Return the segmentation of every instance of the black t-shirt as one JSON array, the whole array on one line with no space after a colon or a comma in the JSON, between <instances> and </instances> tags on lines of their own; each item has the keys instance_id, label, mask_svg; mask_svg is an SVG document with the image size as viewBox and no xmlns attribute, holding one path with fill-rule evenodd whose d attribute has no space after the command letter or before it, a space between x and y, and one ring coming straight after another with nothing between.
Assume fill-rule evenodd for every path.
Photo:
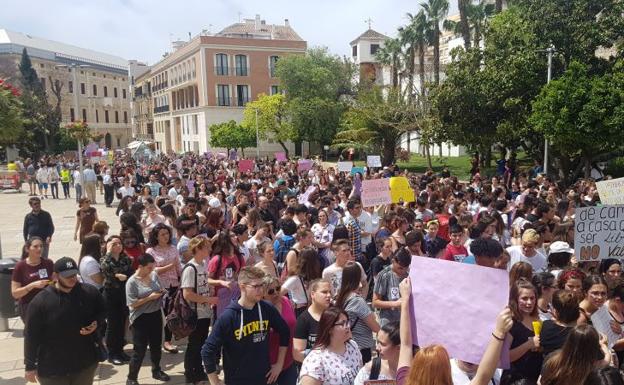
<instances>
[{"instance_id":1,"label":"black t-shirt","mask_svg":"<svg viewBox=\"0 0 624 385\"><path fill-rule=\"evenodd\" d=\"M308 310L305 310L297 319L294 335L294 338L307 340L306 349L312 349L316 341L319 322L314 319Z\"/></svg>"},{"instance_id":2,"label":"black t-shirt","mask_svg":"<svg viewBox=\"0 0 624 385\"><path fill-rule=\"evenodd\" d=\"M547 320L543 322L540 338L540 344L543 349L543 353L545 358L551 353L556 350L562 347L572 327L566 327L558 325L553 320Z\"/></svg>"},{"instance_id":3,"label":"black t-shirt","mask_svg":"<svg viewBox=\"0 0 624 385\"><path fill-rule=\"evenodd\" d=\"M536 382L540 375L543 361L543 357L542 352L529 351L517 360L511 363L511 369L503 371L503 376L510 372L519 377L529 379ZM528 339L534 337L534 332L523 325L521 322L514 320L510 333L514 337L510 348L513 349L527 342Z\"/></svg>"},{"instance_id":4,"label":"black t-shirt","mask_svg":"<svg viewBox=\"0 0 624 385\"><path fill-rule=\"evenodd\" d=\"M373 275L374 276L375 276L380 272L387 266L391 264L391 260L389 256L386 260L380 257L381 256L377 256L372 259L370 266L371 271Z\"/></svg>"}]
</instances>

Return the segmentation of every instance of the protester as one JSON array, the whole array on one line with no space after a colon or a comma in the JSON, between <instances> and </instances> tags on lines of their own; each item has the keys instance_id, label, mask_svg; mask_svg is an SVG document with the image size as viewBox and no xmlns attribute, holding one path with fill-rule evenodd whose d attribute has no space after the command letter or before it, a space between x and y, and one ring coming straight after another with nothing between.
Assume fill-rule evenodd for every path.
<instances>
[{"instance_id":1,"label":"protester","mask_svg":"<svg viewBox=\"0 0 624 385\"><path fill-rule=\"evenodd\" d=\"M32 237L38 237L44 241L43 245L42 258L47 259L48 257L49 246L55 229L51 215L46 211L41 208L41 199L37 197L31 197L28 202L32 210L25 216L23 226L23 237L25 242Z\"/></svg>"},{"instance_id":2,"label":"protester","mask_svg":"<svg viewBox=\"0 0 624 385\"><path fill-rule=\"evenodd\" d=\"M587 323L591 323L591 315L604 305L607 299L608 291L608 285L604 278L598 275L589 275L583 281L583 291L585 298L580 302L579 306L581 311L581 315L579 319L579 324Z\"/></svg>"},{"instance_id":3,"label":"protester","mask_svg":"<svg viewBox=\"0 0 624 385\"><path fill-rule=\"evenodd\" d=\"M562 347L571 329L576 325L580 314L578 298L572 293L564 290L558 290L553 295L551 312L552 318L543 322L540 337L540 345L542 348L545 359L554 351Z\"/></svg>"},{"instance_id":4,"label":"protester","mask_svg":"<svg viewBox=\"0 0 624 385\"><path fill-rule=\"evenodd\" d=\"M318 333L318 325L323 311L329 307L331 303L331 283L323 279L318 279L311 282L309 286L309 290L311 299L311 304L307 309L298 316L293 339L293 356L296 362L301 363L314 346Z\"/></svg>"},{"instance_id":5,"label":"protester","mask_svg":"<svg viewBox=\"0 0 624 385\"><path fill-rule=\"evenodd\" d=\"M371 362L364 365L360 370L354 381L354 385L364 385L366 381L373 380L394 380L396 375L400 350L400 334L398 321L392 321L382 326L377 336L376 350L378 354Z\"/></svg>"},{"instance_id":6,"label":"protester","mask_svg":"<svg viewBox=\"0 0 624 385\"><path fill-rule=\"evenodd\" d=\"M86 235L92 232L94 223L98 221L97 211L94 207L90 206L92 201L88 198L81 198L79 201L79 209L76 213L76 223L74 233L74 240L78 240L82 243Z\"/></svg>"},{"instance_id":7,"label":"protester","mask_svg":"<svg viewBox=\"0 0 624 385\"><path fill-rule=\"evenodd\" d=\"M100 351L96 344L96 331L99 325L104 324L105 314L104 300L96 288L78 281L78 265L70 258L64 257L54 262L54 274L55 284L48 286L33 299L28 307L24 332L24 347L25 377L28 382L39 382L43 385L72 384L91 385L98 365Z\"/></svg>"},{"instance_id":8,"label":"protester","mask_svg":"<svg viewBox=\"0 0 624 385\"><path fill-rule=\"evenodd\" d=\"M282 295L288 295L295 307L295 313L298 317L304 311L310 303L309 286L310 282L321 277L321 273L318 252L311 247L307 247L301 251L298 259L295 274L289 275L282 285Z\"/></svg>"},{"instance_id":9,"label":"protester","mask_svg":"<svg viewBox=\"0 0 624 385\"><path fill-rule=\"evenodd\" d=\"M393 255L391 265L386 267L377 277L373 293L373 299L372 304L374 308L379 309L379 317L381 326L390 322L399 321L401 304L399 292L399 285L402 280L407 277L412 257L407 249L402 248Z\"/></svg>"},{"instance_id":10,"label":"protester","mask_svg":"<svg viewBox=\"0 0 624 385\"><path fill-rule=\"evenodd\" d=\"M104 277L100 264L100 261L102 257L101 248L101 240L100 236L96 234L93 234L86 237L82 243L78 261L80 277L83 283L92 285L99 290L103 287Z\"/></svg>"},{"instance_id":11,"label":"protester","mask_svg":"<svg viewBox=\"0 0 624 385\"><path fill-rule=\"evenodd\" d=\"M532 265L534 273L544 271L547 267L547 261L545 256L536 249L540 242L540 236L534 229L526 229L522 236L522 246L511 246L506 249L510 255L510 260L508 266L508 271L517 262L524 261Z\"/></svg>"},{"instance_id":12,"label":"protester","mask_svg":"<svg viewBox=\"0 0 624 385\"><path fill-rule=\"evenodd\" d=\"M333 243L333 249L336 259L334 263L323 270L322 274L322 278L330 281L332 285L332 292L334 297L337 296L342 284L342 273L344 268L348 262L353 260L353 257L351 253L351 249L349 245L349 241L344 239L339 239ZM363 293L368 293L368 284L366 278L366 274L360 264L356 262L356 264L360 267L361 271L362 287L360 291Z\"/></svg>"}]
</instances>

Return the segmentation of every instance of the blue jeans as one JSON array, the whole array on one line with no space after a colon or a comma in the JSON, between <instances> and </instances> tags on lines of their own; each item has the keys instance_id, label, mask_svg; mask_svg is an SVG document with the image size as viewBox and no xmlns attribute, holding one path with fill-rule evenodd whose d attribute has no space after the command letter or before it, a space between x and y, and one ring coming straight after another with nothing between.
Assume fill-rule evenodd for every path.
<instances>
[{"instance_id":1,"label":"blue jeans","mask_svg":"<svg viewBox=\"0 0 624 385\"><path fill-rule=\"evenodd\" d=\"M76 203L77 201L78 203L82 196L82 187L80 184L76 184L75 187L75 189Z\"/></svg>"}]
</instances>

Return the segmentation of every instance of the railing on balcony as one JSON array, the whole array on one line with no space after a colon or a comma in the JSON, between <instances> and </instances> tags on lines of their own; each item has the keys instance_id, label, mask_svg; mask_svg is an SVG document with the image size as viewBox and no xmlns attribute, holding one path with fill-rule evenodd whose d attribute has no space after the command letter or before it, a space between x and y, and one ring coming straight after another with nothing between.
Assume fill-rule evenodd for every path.
<instances>
[{"instance_id":1,"label":"railing on balcony","mask_svg":"<svg viewBox=\"0 0 624 385\"><path fill-rule=\"evenodd\" d=\"M165 106L154 107L154 112L155 114L158 113L168 112L169 110L169 105L163 105Z\"/></svg>"},{"instance_id":2,"label":"railing on balcony","mask_svg":"<svg viewBox=\"0 0 624 385\"><path fill-rule=\"evenodd\" d=\"M245 67L231 67L219 66L215 66L214 69L214 73L218 76L249 76L249 68Z\"/></svg>"},{"instance_id":3,"label":"railing on balcony","mask_svg":"<svg viewBox=\"0 0 624 385\"><path fill-rule=\"evenodd\" d=\"M244 107L248 102L252 101L250 97L217 97L217 106L223 106Z\"/></svg>"}]
</instances>

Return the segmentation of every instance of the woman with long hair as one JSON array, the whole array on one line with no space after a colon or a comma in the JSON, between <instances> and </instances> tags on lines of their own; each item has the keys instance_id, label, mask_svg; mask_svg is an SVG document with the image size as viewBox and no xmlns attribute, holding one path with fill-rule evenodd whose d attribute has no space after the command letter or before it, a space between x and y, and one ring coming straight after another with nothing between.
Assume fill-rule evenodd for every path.
<instances>
[{"instance_id":1,"label":"woman with long hair","mask_svg":"<svg viewBox=\"0 0 624 385\"><path fill-rule=\"evenodd\" d=\"M104 281L104 277L100 265L100 261L102 257L101 248L101 240L100 236L96 234L92 234L85 237L82 244L78 261L80 277L81 277L83 283L92 285L101 290Z\"/></svg>"},{"instance_id":2,"label":"woman with long hair","mask_svg":"<svg viewBox=\"0 0 624 385\"><path fill-rule=\"evenodd\" d=\"M103 287L103 294L106 305L107 320L106 337L106 344L109 354L109 362L115 365L120 365L131 360L123 351L125 326L127 318L127 308L125 292L125 285L127 280L134 272L131 259L123 253L123 246L120 236L111 236L106 245L106 253L100 264L102 273L104 278Z\"/></svg>"},{"instance_id":3,"label":"woman with long hair","mask_svg":"<svg viewBox=\"0 0 624 385\"><path fill-rule=\"evenodd\" d=\"M310 303L309 286L310 282L321 277L321 271L319 261L319 256L316 250L310 247L306 247L300 252L295 271L295 274L289 275L282 285L282 294L290 297L294 304L296 316L299 316L307 307Z\"/></svg>"},{"instance_id":4,"label":"woman with long hair","mask_svg":"<svg viewBox=\"0 0 624 385\"><path fill-rule=\"evenodd\" d=\"M136 236L137 236L137 240L141 243L145 243L145 238L143 234L142 228L136 215L131 212L127 212L120 216L120 221L121 231L129 230L133 230Z\"/></svg>"},{"instance_id":5,"label":"woman with long hair","mask_svg":"<svg viewBox=\"0 0 624 385\"><path fill-rule=\"evenodd\" d=\"M532 282L536 289L538 298L537 304L540 320L544 321L552 318L551 309L551 303L553 295L556 289L554 275L548 272L541 272L532 277Z\"/></svg>"},{"instance_id":6,"label":"woman with long hair","mask_svg":"<svg viewBox=\"0 0 624 385\"><path fill-rule=\"evenodd\" d=\"M607 299L608 291L608 285L606 281L602 276L596 275L589 275L583 281L583 288L584 298L579 305L581 311L581 315L579 319L579 324L587 323L591 324L591 315L604 305Z\"/></svg>"},{"instance_id":7,"label":"woman with long hair","mask_svg":"<svg viewBox=\"0 0 624 385\"><path fill-rule=\"evenodd\" d=\"M381 329L373 313L370 309L365 300L359 293L361 280L361 267L355 262L349 260L343 269L341 286L336 298L336 306L345 309L349 317L352 322L351 329L353 333L353 338L360 350L363 362L367 363L371 358L374 345L373 333L376 333Z\"/></svg>"},{"instance_id":8,"label":"woman with long hair","mask_svg":"<svg viewBox=\"0 0 624 385\"><path fill-rule=\"evenodd\" d=\"M249 250L249 255L248 265L255 263L257 263L263 259L261 252L258 247L262 243L267 242L272 245L271 237L271 228L269 224L263 222L258 228L253 235L245 243L245 247Z\"/></svg>"},{"instance_id":9,"label":"woman with long hair","mask_svg":"<svg viewBox=\"0 0 624 385\"><path fill-rule=\"evenodd\" d=\"M307 355L303 361L299 379L299 385L320 385L349 384L353 382L362 366L362 359L357 343L352 341L351 324L347 312L337 307L329 307L322 313L318 327L318 333L314 347Z\"/></svg>"},{"instance_id":10,"label":"woman with long hair","mask_svg":"<svg viewBox=\"0 0 624 385\"><path fill-rule=\"evenodd\" d=\"M39 237L34 236L27 239L23 247L21 260L16 264L11 276L11 294L18 303L18 313L23 322L25 323L28 305L38 292L45 288L51 282L53 271L53 260L41 258L44 245L44 241Z\"/></svg>"},{"instance_id":11,"label":"woman with long hair","mask_svg":"<svg viewBox=\"0 0 624 385\"><path fill-rule=\"evenodd\" d=\"M76 213L76 223L74 233L74 241L78 240L82 243L86 235L92 232L94 223L98 221L97 211L94 207L90 206L91 202L88 198L81 198L79 201L79 208Z\"/></svg>"},{"instance_id":12,"label":"woman with long hair","mask_svg":"<svg viewBox=\"0 0 624 385\"><path fill-rule=\"evenodd\" d=\"M319 250L319 256L325 260L326 267L329 263L329 253L335 227L329 223L329 215L327 209L322 209L318 211L318 222L313 225L311 229L314 235L313 245Z\"/></svg>"},{"instance_id":13,"label":"woman with long hair","mask_svg":"<svg viewBox=\"0 0 624 385\"><path fill-rule=\"evenodd\" d=\"M377 357L373 359L373 361L366 364L361 368L354 382L354 385L363 385L370 380L394 380L396 375L400 350L400 334L398 321L393 321L382 326L377 336L376 349L378 353Z\"/></svg>"},{"instance_id":14,"label":"woman with long hair","mask_svg":"<svg viewBox=\"0 0 624 385\"><path fill-rule=\"evenodd\" d=\"M513 375L535 381L539 378L543 358L540 349L540 336L534 333L533 322L539 320L539 315L537 305L537 292L534 286L528 281L524 279L520 279L510 287L509 306L513 315L513 325L510 331L512 339L510 349L510 354L511 368L503 372L503 376Z\"/></svg>"},{"instance_id":15,"label":"woman with long hair","mask_svg":"<svg viewBox=\"0 0 624 385\"><path fill-rule=\"evenodd\" d=\"M127 212L129 212L131 207L134 202L134 197L130 195L129 195L122 197L119 203L115 213L118 217Z\"/></svg>"},{"instance_id":16,"label":"woman with long hair","mask_svg":"<svg viewBox=\"0 0 624 385\"><path fill-rule=\"evenodd\" d=\"M389 236L393 243L393 252L400 248L405 246L406 242L405 241L405 234L408 230L409 226L408 222L406 218L402 216L396 216L393 222L393 226L396 230Z\"/></svg>"},{"instance_id":17,"label":"woman with long hair","mask_svg":"<svg viewBox=\"0 0 624 385\"><path fill-rule=\"evenodd\" d=\"M293 339L293 357L299 364L303 361L305 357L313 348L317 338L319 321L324 310L330 306L332 293L331 288L331 282L324 279L319 279L312 281L309 285L309 290L311 303L307 310L300 314L297 318L297 322Z\"/></svg>"},{"instance_id":18,"label":"woman with long hair","mask_svg":"<svg viewBox=\"0 0 624 385\"><path fill-rule=\"evenodd\" d=\"M397 385L453 385L449 355L444 347L440 345L433 345L421 348L413 357L410 312L410 299L412 290L410 279L406 278L400 283L399 287L401 302L400 333L400 348L396 381ZM506 308L497 316L496 325L489 343L474 376L469 385L489 385L499 361L505 338L513 323L510 309Z\"/></svg>"},{"instance_id":19,"label":"woman with long hair","mask_svg":"<svg viewBox=\"0 0 624 385\"><path fill-rule=\"evenodd\" d=\"M510 288L518 280L522 278L527 279L525 280L531 281L533 276L533 268L529 263L525 262L516 262L511 268L509 274L509 278Z\"/></svg>"},{"instance_id":20,"label":"woman with long hair","mask_svg":"<svg viewBox=\"0 0 624 385\"><path fill-rule=\"evenodd\" d=\"M599 273L607 280L617 280L622 274L622 262L618 259L613 258L609 258L601 261L599 268Z\"/></svg>"},{"instance_id":21,"label":"woman with long hair","mask_svg":"<svg viewBox=\"0 0 624 385\"><path fill-rule=\"evenodd\" d=\"M135 271L138 267L138 257L145 253L146 248L144 244L139 241L139 238L134 230L130 229L120 231L120 238L122 243L123 249L123 253L129 257L132 261L132 267Z\"/></svg>"},{"instance_id":22,"label":"woman with long hair","mask_svg":"<svg viewBox=\"0 0 624 385\"><path fill-rule=\"evenodd\" d=\"M295 238L296 240L295 244L292 246L286 255L286 264L288 272L286 273L289 275L295 275L298 264L299 254L303 249L312 245L314 239L312 231L304 227L302 227L297 230Z\"/></svg>"},{"instance_id":23,"label":"woman with long hair","mask_svg":"<svg viewBox=\"0 0 624 385\"><path fill-rule=\"evenodd\" d=\"M269 241L264 241L257 245L257 250L261 259L254 265L263 271L269 276L278 277L277 263L274 260L274 251L273 244Z\"/></svg>"},{"instance_id":24,"label":"woman with long hair","mask_svg":"<svg viewBox=\"0 0 624 385\"><path fill-rule=\"evenodd\" d=\"M545 362L540 383L542 385L558 385L583 384L593 369L608 366L611 362L611 354L605 336L601 337L593 327L588 325L578 325L571 330L561 350L552 354L549 359Z\"/></svg>"},{"instance_id":25,"label":"woman with long hair","mask_svg":"<svg viewBox=\"0 0 624 385\"><path fill-rule=\"evenodd\" d=\"M179 287L180 282L179 279L181 272L179 253L176 247L172 245L171 240L172 230L162 222L153 227L149 234L149 247L145 252L153 256L156 264L155 271L158 275L162 285L168 292L168 298L173 298ZM168 327L165 326L165 339L162 347L169 353L178 353L177 348L171 344L172 338L172 334Z\"/></svg>"},{"instance_id":26,"label":"woman with long hair","mask_svg":"<svg viewBox=\"0 0 624 385\"><path fill-rule=\"evenodd\" d=\"M143 229L143 233L145 238L149 238L150 233L153 228L157 225L165 222L165 218L160 212L159 208L154 204L150 203L145 205L145 209L147 216L141 220L141 225Z\"/></svg>"},{"instance_id":27,"label":"woman with long hair","mask_svg":"<svg viewBox=\"0 0 624 385\"><path fill-rule=\"evenodd\" d=\"M263 298L274 306L288 326L291 336L295 334L296 316L289 299L281 294L281 286L278 278L268 274L265 278L266 290ZM279 385L295 385L297 378L297 370L294 364L293 355L293 345L289 344L282 370L275 383ZM271 366L276 363L280 346L279 339L279 332L272 330L269 335L269 353Z\"/></svg>"}]
</instances>

